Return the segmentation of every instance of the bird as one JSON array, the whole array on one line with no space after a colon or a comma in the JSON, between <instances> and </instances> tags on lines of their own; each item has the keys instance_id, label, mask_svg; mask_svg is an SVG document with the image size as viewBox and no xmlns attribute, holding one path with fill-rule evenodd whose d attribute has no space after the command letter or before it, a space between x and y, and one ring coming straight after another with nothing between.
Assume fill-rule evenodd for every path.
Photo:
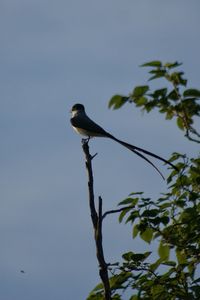
<instances>
[{"instance_id":1,"label":"bird","mask_svg":"<svg viewBox=\"0 0 200 300\"><path fill-rule=\"evenodd\" d=\"M161 176L164 180L164 177L160 170L145 156L142 153L153 157L157 159L162 161L170 166L177 171L178 171L177 167L172 164L171 162L156 154L144 149L139 147L120 140L105 130L91 119L88 117L85 111L85 108L83 104L78 103L74 105L73 104L71 111L71 116L70 121L73 128L77 133L87 137L87 141L88 141L93 137L104 137L109 138L120 144L128 149L149 163Z\"/></svg>"}]
</instances>

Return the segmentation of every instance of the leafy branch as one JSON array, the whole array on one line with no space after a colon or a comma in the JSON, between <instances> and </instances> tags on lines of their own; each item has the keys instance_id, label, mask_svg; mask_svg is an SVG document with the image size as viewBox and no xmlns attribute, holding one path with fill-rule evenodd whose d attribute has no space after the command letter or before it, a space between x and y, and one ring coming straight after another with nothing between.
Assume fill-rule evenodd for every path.
<instances>
[{"instance_id":1,"label":"leafy branch","mask_svg":"<svg viewBox=\"0 0 200 300\"><path fill-rule=\"evenodd\" d=\"M181 63L176 62L172 63L163 63L159 61L152 61L142 65L142 67L149 67L152 69L148 72L151 74L149 81L160 79L165 79L172 87L171 89L166 87L158 89L152 93L150 90L150 86L148 85L136 86L129 95L114 95L109 102L109 108L118 109L126 103L134 103L136 106L149 113L153 108L158 108L160 113L165 114L165 118L169 120L175 117L178 128L185 132L186 138L194 142L200 143L200 133L193 127L194 117L200 116L200 106L199 102L200 98L200 90L192 88L186 89L187 81L184 77L183 79L184 73L181 71L171 71L172 69L180 67Z\"/></svg>"},{"instance_id":2,"label":"leafy branch","mask_svg":"<svg viewBox=\"0 0 200 300\"><path fill-rule=\"evenodd\" d=\"M93 181L91 161L93 157L89 155L89 148L86 157L86 165L89 177L89 197L90 207L93 211L91 215L95 232L99 232L95 237L97 253L103 254L102 239L102 222L109 214L118 214L119 223L125 222L132 225L132 239L141 239L146 243L155 245L157 249L157 256L151 257L151 252L136 253L130 250L122 255L122 261L111 264L106 264L104 258L97 256L101 268L107 277L105 281L100 271L102 283L98 284L89 295L88 300L102 300L107 299L122 300L127 289L131 295L129 300L161 299L165 300L200 299L200 277L199 273L200 259L200 155L190 158L185 153L181 154L176 152L172 154L170 161L174 163L180 172L172 171L167 178L168 190L157 199L145 198L143 192L133 192L118 204L119 208L102 213L102 200L99 196L98 211L96 211L94 202ZM182 130L189 141L200 143L200 132L194 128L194 122L200 115L200 90L191 88L186 90L187 80L183 78L183 72L175 72L171 70L180 66L179 62L163 64L159 61L153 61L142 65L146 67L150 67L151 81L160 78L167 80L167 87L161 88L151 92L149 85L137 86L128 96L114 95L109 103L109 107L117 109L126 103L131 103L147 112L157 108L168 120L175 118L178 128ZM106 289L109 282L109 298L105 298ZM108 271L110 276L108 279Z\"/></svg>"}]
</instances>

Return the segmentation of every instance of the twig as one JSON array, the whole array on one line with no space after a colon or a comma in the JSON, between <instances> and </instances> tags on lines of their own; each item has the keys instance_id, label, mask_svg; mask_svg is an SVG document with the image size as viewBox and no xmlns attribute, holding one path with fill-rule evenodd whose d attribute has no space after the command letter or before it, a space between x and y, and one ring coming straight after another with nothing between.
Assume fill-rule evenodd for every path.
<instances>
[{"instance_id":1,"label":"twig","mask_svg":"<svg viewBox=\"0 0 200 300\"><path fill-rule=\"evenodd\" d=\"M123 211L127 209L134 208L135 206L134 204L133 206L129 206L120 208L118 209L106 211L103 215L102 218L103 219L109 214L117 213Z\"/></svg>"},{"instance_id":2,"label":"twig","mask_svg":"<svg viewBox=\"0 0 200 300\"><path fill-rule=\"evenodd\" d=\"M186 131L185 135L190 141L194 141L195 142L200 143L200 140L197 139L190 136L190 132L191 133L197 136L198 137L200 137L200 135L191 125L189 129L186 129Z\"/></svg>"},{"instance_id":3,"label":"twig","mask_svg":"<svg viewBox=\"0 0 200 300\"><path fill-rule=\"evenodd\" d=\"M189 121L188 123L188 115L186 110L183 104L183 99L181 95L180 96L179 91L176 84L174 83L172 83L173 86L178 98L179 99L182 106L183 115L182 115L178 112L177 111L177 116L182 119L184 126L185 133L185 137L189 140L195 142L200 143L200 140L193 137L190 135L198 136L196 137L200 138L200 133L198 133L191 125Z\"/></svg>"},{"instance_id":4,"label":"twig","mask_svg":"<svg viewBox=\"0 0 200 300\"><path fill-rule=\"evenodd\" d=\"M82 142L82 146L85 156L85 161L86 167L88 174L88 180L89 200L89 204L92 222L93 223L94 235L96 247L96 254L99 264L99 274L103 284L104 288L105 300L111 300L111 292L108 273L108 264L105 262L104 255L102 240L102 219L103 221L102 212L102 199L100 196L99 199L98 214L95 207L94 193L93 182L92 160L96 155L92 156L91 155L89 151L88 141L87 140Z\"/></svg>"}]
</instances>

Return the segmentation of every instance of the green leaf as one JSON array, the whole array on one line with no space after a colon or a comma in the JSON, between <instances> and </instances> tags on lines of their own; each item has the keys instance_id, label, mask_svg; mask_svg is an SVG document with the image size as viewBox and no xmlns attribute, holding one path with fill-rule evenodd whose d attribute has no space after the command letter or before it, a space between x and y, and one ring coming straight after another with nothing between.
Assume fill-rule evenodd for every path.
<instances>
[{"instance_id":1,"label":"green leaf","mask_svg":"<svg viewBox=\"0 0 200 300\"><path fill-rule=\"evenodd\" d=\"M177 62L171 63L165 63L164 66L165 67L169 69L171 69L179 66L183 64L181 63L180 63L176 61Z\"/></svg>"},{"instance_id":2,"label":"green leaf","mask_svg":"<svg viewBox=\"0 0 200 300\"><path fill-rule=\"evenodd\" d=\"M149 86L145 85L146 86L139 86L135 87L131 95L131 97L136 98L143 96L149 89Z\"/></svg>"},{"instance_id":3,"label":"green leaf","mask_svg":"<svg viewBox=\"0 0 200 300\"><path fill-rule=\"evenodd\" d=\"M91 294L94 292L99 291L103 289L103 285L104 284L100 283L99 284L98 283L92 291Z\"/></svg>"},{"instance_id":4,"label":"green leaf","mask_svg":"<svg viewBox=\"0 0 200 300\"><path fill-rule=\"evenodd\" d=\"M133 257L134 253L130 251L128 252L123 254L122 257L123 259L127 261L131 261L132 259L132 255Z\"/></svg>"},{"instance_id":5,"label":"green leaf","mask_svg":"<svg viewBox=\"0 0 200 300\"><path fill-rule=\"evenodd\" d=\"M172 206L171 202L166 202L160 205L158 206L162 209L164 209Z\"/></svg>"},{"instance_id":6,"label":"green leaf","mask_svg":"<svg viewBox=\"0 0 200 300\"><path fill-rule=\"evenodd\" d=\"M130 272L123 272L117 275L113 275L115 276L111 277L109 281L110 281L110 286L112 290L121 289L123 288L123 283L127 281L128 278L132 277L132 273Z\"/></svg>"},{"instance_id":7,"label":"green leaf","mask_svg":"<svg viewBox=\"0 0 200 300\"><path fill-rule=\"evenodd\" d=\"M174 116L174 114L173 110L168 110L166 113L165 119L167 120L171 120Z\"/></svg>"},{"instance_id":8,"label":"green leaf","mask_svg":"<svg viewBox=\"0 0 200 300\"><path fill-rule=\"evenodd\" d=\"M157 283L156 285L152 285L151 289L152 299L158 299L163 295L165 294L165 289L164 285L159 284Z\"/></svg>"},{"instance_id":9,"label":"green leaf","mask_svg":"<svg viewBox=\"0 0 200 300\"><path fill-rule=\"evenodd\" d=\"M176 256L179 264L187 264L187 257L185 253L184 249L177 249L176 252Z\"/></svg>"},{"instance_id":10,"label":"green leaf","mask_svg":"<svg viewBox=\"0 0 200 300\"><path fill-rule=\"evenodd\" d=\"M181 154L174 152L169 160L171 162L172 162L180 158L184 158L186 156L182 156Z\"/></svg>"},{"instance_id":11,"label":"green leaf","mask_svg":"<svg viewBox=\"0 0 200 300\"><path fill-rule=\"evenodd\" d=\"M139 299L137 295L135 295L131 296L132 297L128 300L138 300Z\"/></svg>"},{"instance_id":12,"label":"green leaf","mask_svg":"<svg viewBox=\"0 0 200 300\"><path fill-rule=\"evenodd\" d=\"M164 70L159 70L154 72L150 71L149 73L155 73L155 75L154 75L147 80L149 81L159 78L165 77L166 73L166 71Z\"/></svg>"},{"instance_id":13,"label":"green leaf","mask_svg":"<svg viewBox=\"0 0 200 300\"><path fill-rule=\"evenodd\" d=\"M153 223L155 225L159 225L162 221L163 220L159 217L155 217L148 220L152 222L150 223Z\"/></svg>"},{"instance_id":14,"label":"green leaf","mask_svg":"<svg viewBox=\"0 0 200 300\"><path fill-rule=\"evenodd\" d=\"M159 267L162 262L162 260L160 257L156 262L150 265L150 271L151 269L154 273L155 271L158 267Z\"/></svg>"},{"instance_id":15,"label":"green leaf","mask_svg":"<svg viewBox=\"0 0 200 300\"><path fill-rule=\"evenodd\" d=\"M153 98L159 98L162 97L160 98L166 97L167 93L167 88L163 88L161 89L155 90L152 95Z\"/></svg>"},{"instance_id":16,"label":"green leaf","mask_svg":"<svg viewBox=\"0 0 200 300\"><path fill-rule=\"evenodd\" d=\"M145 192L131 192L129 195L130 196L137 195L141 195Z\"/></svg>"},{"instance_id":17,"label":"green leaf","mask_svg":"<svg viewBox=\"0 0 200 300\"><path fill-rule=\"evenodd\" d=\"M192 261L189 265L188 263L188 270L190 274L191 278L192 277L193 279L196 268L193 262Z\"/></svg>"},{"instance_id":18,"label":"green leaf","mask_svg":"<svg viewBox=\"0 0 200 300\"><path fill-rule=\"evenodd\" d=\"M154 231L150 228L147 228L145 231L140 234L140 236L145 242L150 243L152 240Z\"/></svg>"},{"instance_id":19,"label":"green leaf","mask_svg":"<svg viewBox=\"0 0 200 300\"><path fill-rule=\"evenodd\" d=\"M166 262L169 258L170 250L170 248L168 244L164 244L161 240L158 250L158 253L160 257L163 261L166 260Z\"/></svg>"},{"instance_id":20,"label":"green leaf","mask_svg":"<svg viewBox=\"0 0 200 300\"><path fill-rule=\"evenodd\" d=\"M161 61L154 60L156 61L151 61L143 64L140 66L145 67L162 67L162 65Z\"/></svg>"},{"instance_id":21,"label":"green leaf","mask_svg":"<svg viewBox=\"0 0 200 300\"><path fill-rule=\"evenodd\" d=\"M149 257L150 256L152 252L150 251L148 251L144 253L144 255L145 259Z\"/></svg>"},{"instance_id":22,"label":"green leaf","mask_svg":"<svg viewBox=\"0 0 200 300\"><path fill-rule=\"evenodd\" d=\"M167 225L168 224L170 220L169 217L165 216L164 216L160 218L160 222L161 222L165 225Z\"/></svg>"},{"instance_id":23,"label":"green leaf","mask_svg":"<svg viewBox=\"0 0 200 300\"><path fill-rule=\"evenodd\" d=\"M167 97L170 99L175 100L179 100L180 97L176 90L175 89L173 90L169 93Z\"/></svg>"},{"instance_id":24,"label":"green leaf","mask_svg":"<svg viewBox=\"0 0 200 300\"><path fill-rule=\"evenodd\" d=\"M176 85L181 85L179 84L184 85L185 85L184 83L184 79L182 78L183 72L174 72L169 75L168 73L167 79L172 82L172 83Z\"/></svg>"},{"instance_id":25,"label":"green leaf","mask_svg":"<svg viewBox=\"0 0 200 300\"><path fill-rule=\"evenodd\" d=\"M114 109L118 109L122 106L128 101L129 97L118 95L114 95L110 100L108 106L110 108L112 107Z\"/></svg>"},{"instance_id":26,"label":"green leaf","mask_svg":"<svg viewBox=\"0 0 200 300\"><path fill-rule=\"evenodd\" d=\"M138 108L139 107L145 105L148 101L149 100L145 97L144 96L134 99L134 102Z\"/></svg>"},{"instance_id":27,"label":"green leaf","mask_svg":"<svg viewBox=\"0 0 200 300\"><path fill-rule=\"evenodd\" d=\"M149 210L145 210L142 214L143 217L154 217L158 215L160 211L159 209L147 209Z\"/></svg>"},{"instance_id":28,"label":"green leaf","mask_svg":"<svg viewBox=\"0 0 200 300\"><path fill-rule=\"evenodd\" d=\"M200 90L194 89L188 89L184 91L183 96L186 97L193 97L200 98Z\"/></svg>"},{"instance_id":29,"label":"green leaf","mask_svg":"<svg viewBox=\"0 0 200 300\"><path fill-rule=\"evenodd\" d=\"M119 216L119 220L118 218L120 224L127 213L129 211L133 208L131 207L132 208L127 208L122 211Z\"/></svg>"},{"instance_id":30,"label":"green leaf","mask_svg":"<svg viewBox=\"0 0 200 300\"><path fill-rule=\"evenodd\" d=\"M134 253L130 251L131 252L124 253L122 256L123 259L129 262L132 261L136 262L143 261L150 256L152 252L149 251L144 253Z\"/></svg>"},{"instance_id":31,"label":"green leaf","mask_svg":"<svg viewBox=\"0 0 200 300\"><path fill-rule=\"evenodd\" d=\"M94 293L91 292L87 298L86 300L104 300L105 298L103 294L103 290L102 292Z\"/></svg>"},{"instance_id":32,"label":"green leaf","mask_svg":"<svg viewBox=\"0 0 200 300\"><path fill-rule=\"evenodd\" d=\"M143 261L152 253L150 252L147 252L143 253L137 253L132 255L132 260L136 262Z\"/></svg>"},{"instance_id":33,"label":"green leaf","mask_svg":"<svg viewBox=\"0 0 200 300\"><path fill-rule=\"evenodd\" d=\"M138 224L137 224L133 227L132 236L134 239L138 234L139 233Z\"/></svg>"},{"instance_id":34,"label":"green leaf","mask_svg":"<svg viewBox=\"0 0 200 300\"><path fill-rule=\"evenodd\" d=\"M119 294L115 294L112 296L112 300L122 300L120 295ZM106 298L102 299L103 300Z\"/></svg>"},{"instance_id":35,"label":"green leaf","mask_svg":"<svg viewBox=\"0 0 200 300\"><path fill-rule=\"evenodd\" d=\"M138 211L133 211L129 214L131 215L127 218L126 223L130 222L133 223L134 222L137 217L138 219L139 214Z\"/></svg>"},{"instance_id":36,"label":"green leaf","mask_svg":"<svg viewBox=\"0 0 200 300\"><path fill-rule=\"evenodd\" d=\"M184 126L183 119L180 117L178 117L177 120L177 126L182 130L184 130Z\"/></svg>"},{"instance_id":37,"label":"green leaf","mask_svg":"<svg viewBox=\"0 0 200 300\"><path fill-rule=\"evenodd\" d=\"M137 204L139 199L137 198L133 198L129 197L125 199L118 203L120 204L117 205L124 205L129 204L133 206Z\"/></svg>"}]
</instances>

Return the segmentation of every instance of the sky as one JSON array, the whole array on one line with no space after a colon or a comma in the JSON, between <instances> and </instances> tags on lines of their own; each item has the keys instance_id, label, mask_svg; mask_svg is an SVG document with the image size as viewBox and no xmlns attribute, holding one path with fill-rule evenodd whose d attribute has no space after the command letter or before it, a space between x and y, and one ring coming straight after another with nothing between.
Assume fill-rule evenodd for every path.
<instances>
[{"instance_id":1,"label":"sky","mask_svg":"<svg viewBox=\"0 0 200 300\"><path fill-rule=\"evenodd\" d=\"M142 63L156 59L165 62L179 61L183 63L182 69L189 80L188 86L199 88L200 46L199 16L200 4L198 0L188 1L184 0L168 1L152 0L136 1L104 0L100 1L88 0L0 0L0 37L1 41L0 54L0 131L2 143L0 153L1 166L0 183L0 237L1 241L0 260L0 300L49 300L84 299L99 281L92 227L88 205L87 179L80 137L72 129L69 123L71 106L76 103L83 103L89 116L110 132L117 137L168 158L173 151L195 155L198 149L196 145L186 141L174 123L166 121L156 111L149 115L143 114L132 105L128 105L117 111L108 110L108 101L115 94L128 94L135 86L146 84L148 77L147 70L139 67ZM144 191L145 195L155 197L168 190L166 184L150 166L127 150L111 141L104 139L95 139L90 142L91 153L98 153L93 162L96 198L102 195L104 210L116 208L118 202L127 197L130 192ZM138 240L137 244L131 237L131 226L118 224L117 216L110 216L104 223L104 244L106 261L113 262L120 260L121 254L127 251L148 251L151 247ZM164 175L168 174L168 168L157 162Z\"/></svg>"}]
</instances>

